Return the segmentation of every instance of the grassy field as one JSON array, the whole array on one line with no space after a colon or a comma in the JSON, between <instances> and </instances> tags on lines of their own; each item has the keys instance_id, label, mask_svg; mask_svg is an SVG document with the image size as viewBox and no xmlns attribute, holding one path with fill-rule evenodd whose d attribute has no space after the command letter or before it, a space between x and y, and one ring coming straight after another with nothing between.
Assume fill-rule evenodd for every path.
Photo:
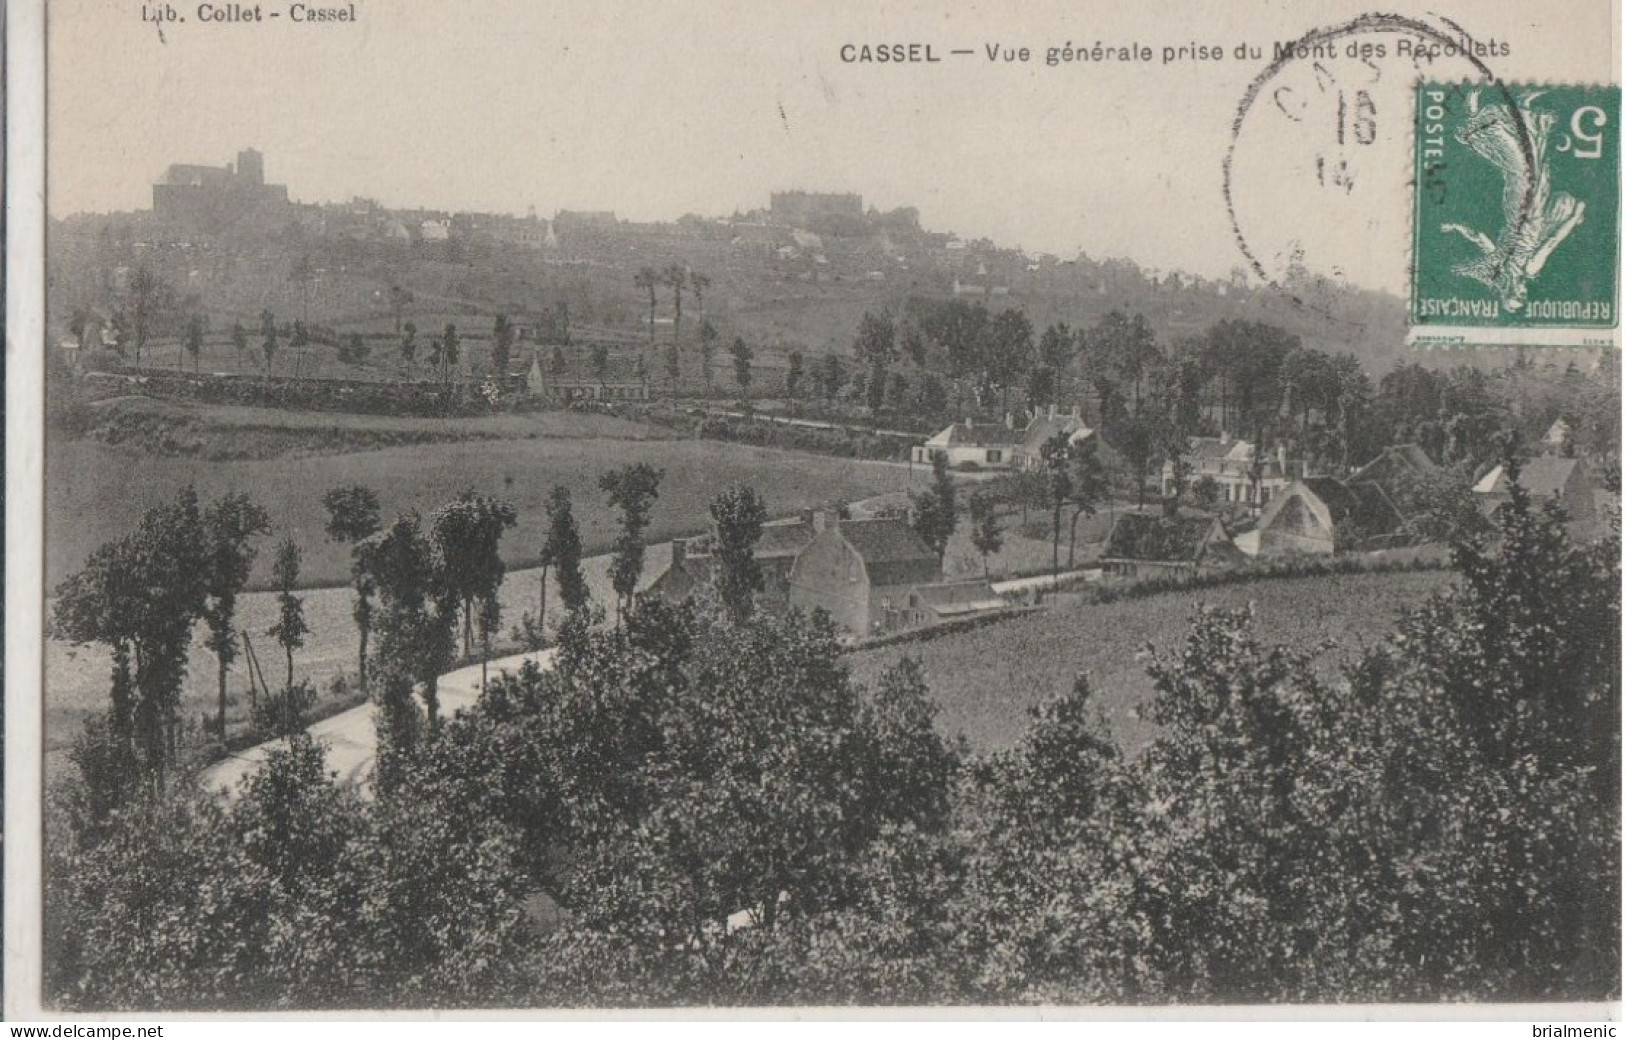
<instances>
[{"instance_id":1,"label":"grassy field","mask_svg":"<svg viewBox=\"0 0 1625 1040\"><path fill-rule=\"evenodd\" d=\"M302 584L315 587L348 581L348 548L325 540L322 494L335 485L358 482L377 489L387 517L408 508L428 512L466 488L503 497L517 505L521 525L505 539L504 554L511 567L536 559L544 523L543 501L554 483L571 488L585 547L590 552L608 549L616 520L596 484L603 471L641 460L666 470L649 537L651 541L704 530L709 502L726 486L739 481L757 488L774 514L876 495L905 486L910 474L903 466L828 458L714 442L628 439L590 434L585 436L436 443L340 455L220 463L188 458L162 458L82 440L50 439L47 446L46 559L48 587L72 574L97 545L125 533L143 510L169 497L190 481L206 499L234 489L249 492L271 512L277 536L291 535L304 550ZM269 572L269 552L262 553L250 587L265 587Z\"/></svg>"},{"instance_id":2,"label":"grassy field","mask_svg":"<svg viewBox=\"0 0 1625 1040\"><path fill-rule=\"evenodd\" d=\"M1375 643L1390 630L1401 609L1416 604L1454 578L1448 571L1430 571L1275 580L1126 601L1061 608L937 640L858 653L849 658L856 678L869 683L900 657L913 656L923 663L933 698L942 709L937 724L947 735L963 734L977 750L1013 745L1027 729L1030 707L1067 691L1080 671L1090 676L1098 706L1125 749L1136 749L1150 739L1154 727L1133 717L1133 709L1148 702L1154 691L1139 652L1149 643L1163 653L1180 647L1197 604L1234 608L1254 603L1258 633L1264 643L1308 647L1333 639L1344 652ZM1328 670L1336 665L1338 653L1322 658Z\"/></svg>"}]
</instances>

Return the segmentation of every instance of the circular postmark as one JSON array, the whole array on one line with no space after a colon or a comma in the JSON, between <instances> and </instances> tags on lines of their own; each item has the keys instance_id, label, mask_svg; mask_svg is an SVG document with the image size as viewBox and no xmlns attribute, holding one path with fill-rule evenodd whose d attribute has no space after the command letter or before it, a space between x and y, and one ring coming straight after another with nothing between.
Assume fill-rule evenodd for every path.
<instances>
[{"instance_id":1,"label":"circular postmark","mask_svg":"<svg viewBox=\"0 0 1625 1040\"><path fill-rule=\"evenodd\" d=\"M1476 85L1479 90L1506 91L1485 60L1508 52L1504 42L1476 40L1457 24L1441 19L1435 24L1394 14L1370 13L1273 46L1274 58L1250 83L1237 108L1223 165L1223 196L1234 239L1251 274L1276 288L1296 283L1307 273L1367 287L1403 292L1407 280L1417 117L1412 96L1419 81ZM1531 135L1516 105L1509 105L1517 149L1532 153Z\"/></svg>"}]
</instances>

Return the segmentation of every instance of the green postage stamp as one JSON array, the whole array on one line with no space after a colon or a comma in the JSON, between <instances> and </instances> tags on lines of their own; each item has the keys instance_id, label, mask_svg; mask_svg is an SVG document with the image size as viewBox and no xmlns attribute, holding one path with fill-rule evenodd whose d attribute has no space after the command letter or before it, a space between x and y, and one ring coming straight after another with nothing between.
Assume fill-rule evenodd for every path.
<instances>
[{"instance_id":1,"label":"green postage stamp","mask_svg":"<svg viewBox=\"0 0 1625 1040\"><path fill-rule=\"evenodd\" d=\"M1416 87L1410 343L1421 346L1554 346L1618 348L1620 93L1618 86L1423 83Z\"/></svg>"}]
</instances>

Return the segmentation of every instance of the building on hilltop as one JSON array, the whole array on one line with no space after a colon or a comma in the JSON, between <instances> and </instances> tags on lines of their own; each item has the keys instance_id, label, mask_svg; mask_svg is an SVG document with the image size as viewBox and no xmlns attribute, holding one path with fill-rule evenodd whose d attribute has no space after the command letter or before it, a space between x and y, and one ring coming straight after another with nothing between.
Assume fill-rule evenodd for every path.
<instances>
[{"instance_id":1,"label":"building on hilltop","mask_svg":"<svg viewBox=\"0 0 1625 1040\"><path fill-rule=\"evenodd\" d=\"M249 148L238 153L236 164L218 167L190 164L171 164L161 181L153 186L153 213L159 220L191 230L215 231L245 220L265 225L285 220L291 209L286 185L265 183L264 156L255 149Z\"/></svg>"},{"instance_id":2,"label":"building on hilltop","mask_svg":"<svg viewBox=\"0 0 1625 1040\"><path fill-rule=\"evenodd\" d=\"M811 193L803 191L772 192L770 202L769 219L772 224L802 228L814 231L839 235L859 234L866 227L861 195L849 193Z\"/></svg>"}]
</instances>

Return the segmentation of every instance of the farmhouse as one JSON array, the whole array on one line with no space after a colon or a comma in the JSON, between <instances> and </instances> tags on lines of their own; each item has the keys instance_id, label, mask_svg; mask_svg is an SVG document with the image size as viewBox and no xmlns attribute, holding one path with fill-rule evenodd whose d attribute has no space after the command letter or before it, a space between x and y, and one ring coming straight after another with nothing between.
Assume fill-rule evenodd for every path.
<instances>
[{"instance_id":1,"label":"farmhouse","mask_svg":"<svg viewBox=\"0 0 1625 1040\"><path fill-rule=\"evenodd\" d=\"M533 396L545 398L553 402L566 405L582 401L647 401L650 396L647 376L638 370L636 359L610 357L601 372L584 370L579 362L572 364L567 362L562 371L551 364L544 364L540 353L534 355L525 379L527 391Z\"/></svg>"},{"instance_id":2,"label":"farmhouse","mask_svg":"<svg viewBox=\"0 0 1625 1040\"><path fill-rule=\"evenodd\" d=\"M1015 468L1030 471L1040 470L1043 465L1042 451L1044 444L1058 434L1066 434L1069 446L1076 446L1095 436L1095 431L1083 423L1076 407L1067 415L1058 415L1056 406L1050 405L1047 416L1035 416L1027 426L1022 442L1014 449L1012 461Z\"/></svg>"},{"instance_id":3,"label":"farmhouse","mask_svg":"<svg viewBox=\"0 0 1625 1040\"><path fill-rule=\"evenodd\" d=\"M775 612L783 610L789 603L790 573L796 558L813 540L822 525L822 518L809 509L792 519L764 524L753 554L762 571L763 588L757 599L758 605ZM700 588L711 583L715 573L712 536L692 540L674 539L670 560L644 591L645 595L675 603L690 597Z\"/></svg>"},{"instance_id":4,"label":"farmhouse","mask_svg":"<svg viewBox=\"0 0 1625 1040\"><path fill-rule=\"evenodd\" d=\"M951 425L912 450L913 461L928 464L941 454L951 468L1009 469L1038 470L1042 465L1042 446L1057 433L1067 433L1070 443L1076 444L1095 436L1095 431L1084 424L1075 408L1070 415L1058 415L1055 406L1051 405L1047 415L1036 415L1023 427L1017 426L1013 415L1007 415L1003 423L976 424L969 420Z\"/></svg>"},{"instance_id":5,"label":"farmhouse","mask_svg":"<svg viewBox=\"0 0 1625 1040\"><path fill-rule=\"evenodd\" d=\"M1595 486L1585 462L1581 459L1550 456L1539 456L1524 461L1517 481L1528 491L1537 505L1550 501L1559 501L1572 522L1590 522L1595 516ZM1492 514L1510 499L1510 479L1503 465L1497 465L1482 477L1473 489L1485 514Z\"/></svg>"},{"instance_id":6,"label":"farmhouse","mask_svg":"<svg viewBox=\"0 0 1625 1040\"><path fill-rule=\"evenodd\" d=\"M943 457L951 468L1009 469L1011 465L1015 451L1024 441L1026 432L1015 429L1012 419L1007 417L1007 422L978 424L968 420L952 425L912 449L912 460L917 463L932 464L937 457Z\"/></svg>"},{"instance_id":7,"label":"farmhouse","mask_svg":"<svg viewBox=\"0 0 1625 1040\"><path fill-rule=\"evenodd\" d=\"M1268 504L1272 497L1287 488L1294 480L1307 475L1304 462L1287 459L1284 447L1278 447L1273 455L1259 453L1251 442L1222 435L1218 437L1192 437L1185 461L1188 465L1187 484L1194 484L1208 477L1218 486L1221 503L1245 504L1255 511ZM1164 464L1162 479L1162 495L1171 498L1178 475L1171 461Z\"/></svg>"},{"instance_id":8,"label":"farmhouse","mask_svg":"<svg viewBox=\"0 0 1625 1040\"><path fill-rule=\"evenodd\" d=\"M1223 523L1215 518L1192 516L1167 517L1148 513L1128 513L1117 517L1099 561L1106 575L1122 578L1132 578L1169 572L1195 574L1199 569L1229 566L1241 557Z\"/></svg>"},{"instance_id":9,"label":"farmhouse","mask_svg":"<svg viewBox=\"0 0 1625 1040\"><path fill-rule=\"evenodd\" d=\"M823 609L845 630L860 637L876 634L900 623L907 594L917 586L935 584L941 580L940 559L904 521L897 517L829 522L795 558L789 577L789 598L791 605L807 611Z\"/></svg>"},{"instance_id":10,"label":"farmhouse","mask_svg":"<svg viewBox=\"0 0 1625 1040\"><path fill-rule=\"evenodd\" d=\"M1312 477L1298 480L1271 501L1259 519L1259 555L1328 554L1341 550L1384 547L1398 540L1403 521L1393 502L1378 483L1367 481L1343 481L1329 477Z\"/></svg>"}]
</instances>

